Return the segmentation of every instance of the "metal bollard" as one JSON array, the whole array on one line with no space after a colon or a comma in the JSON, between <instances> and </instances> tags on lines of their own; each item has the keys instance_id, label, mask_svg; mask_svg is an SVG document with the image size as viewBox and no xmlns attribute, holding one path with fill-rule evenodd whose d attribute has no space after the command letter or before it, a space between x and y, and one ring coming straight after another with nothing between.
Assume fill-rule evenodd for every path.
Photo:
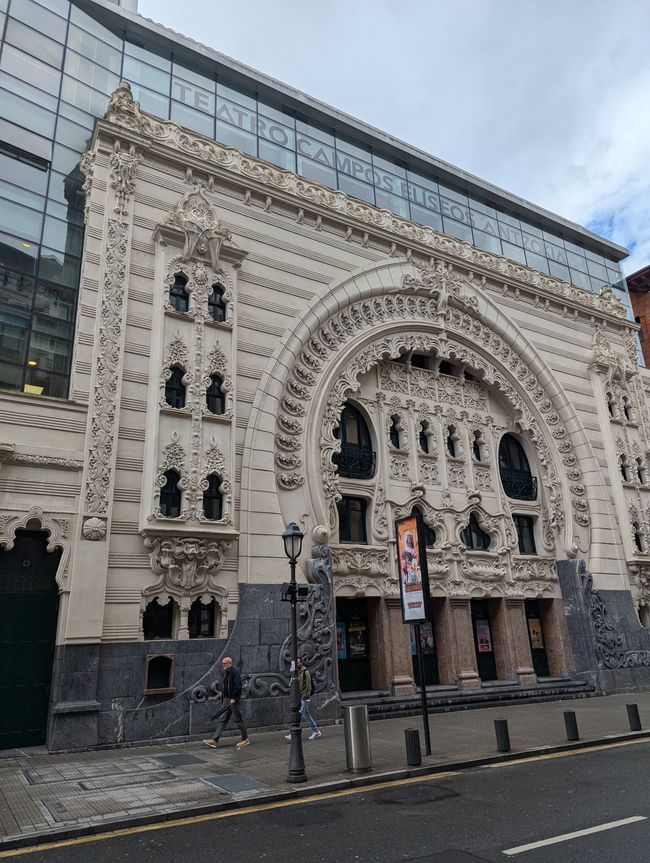
<instances>
[{"instance_id":1,"label":"metal bollard","mask_svg":"<svg viewBox=\"0 0 650 863\"><path fill-rule=\"evenodd\" d=\"M627 713L630 729L632 731L638 731L642 730L641 722L637 703L626 704Z\"/></svg>"},{"instance_id":2,"label":"metal bollard","mask_svg":"<svg viewBox=\"0 0 650 863\"><path fill-rule=\"evenodd\" d=\"M579 735L575 711L566 710L568 711L564 711L564 717L567 739L569 741L579 741Z\"/></svg>"},{"instance_id":3,"label":"metal bollard","mask_svg":"<svg viewBox=\"0 0 650 863\"><path fill-rule=\"evenodd\" d=\"M508 752L511 750L508 726L508 722L506 718L502 718L494 720L497 744L497 750L500 752Z\"/></svg>"},{"instance_id":4,"label":"metal bollard","mask_svg":"<svg viewBox=\"0 0 650 863\"><path fill-rule=\"evenodd\" d=\"M346 706L343 708L344 730L346 752L347 770L353 773L370 772L372 768L370 745L369 723L367 709L367 704Z\"/></svg>"},{"instance_id":5,"label":"metal bollard","mask_svg":"<svg viewBox=\"0 0 650 863\"><path fill-rule=\"evenodd\" d=\"M407 761L407 766L421 766L422 760L419 733L418 729L405 729L405 738Z\"/></svg>"}]
</instances>

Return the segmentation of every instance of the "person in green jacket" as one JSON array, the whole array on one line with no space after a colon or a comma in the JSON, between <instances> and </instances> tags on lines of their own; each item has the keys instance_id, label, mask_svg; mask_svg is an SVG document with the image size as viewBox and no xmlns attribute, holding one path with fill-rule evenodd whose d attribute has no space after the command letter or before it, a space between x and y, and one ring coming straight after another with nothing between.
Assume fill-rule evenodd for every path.
<instances>
[{"instance_id":1,"label":"person in green jacket","mask_svg":"<svg viewBox=\"0 0 650 863\"><path fill-rule=\"evenodd\" d=\"M297 659L297 668L299 685L301 700L300 713L303 719L306 719L311 726L312 732L308 739L313 740L317 739L323 735L311 713L310 707L312 682L311 678L311 674L304 664L301 658ZM284 735L287 740L291 740L291 735Z\"/></svg>"}]
</instances>

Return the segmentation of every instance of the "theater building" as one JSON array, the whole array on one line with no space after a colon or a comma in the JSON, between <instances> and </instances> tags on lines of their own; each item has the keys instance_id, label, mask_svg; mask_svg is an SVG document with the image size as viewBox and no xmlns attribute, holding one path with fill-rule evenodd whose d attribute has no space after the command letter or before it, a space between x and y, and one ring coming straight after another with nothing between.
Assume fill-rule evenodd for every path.
<instances>
[{"instance_id":1,"label":"theater building","mask_svg":"<svg viewBox=\"0 0 650 863\"><path fill-rule=\"evenodd\" d=\"M431 601L422 639L430 698L462 705L487 692L516 697L621 691L650 686L650 431L646 395L650 377L639 361L637 333L620 264L626 250L109 2L5 0L0 16L4 35L0 64L0 648L5 659L0 669L0 748L46 743L52 751L205 735L219 695L219 657L231 654L246 680L245 712L252 728L284 726L288 688L288 606L281 600L289 572L281 536L287 522L296 521L306 534L298 574L310 587L300 615L300 651L315 677L320 718L337 719L342 699L364 693L395 702L415 696L414 637L401 612L394 521L417 510L424 521Z\"/></svg>"}]
</instances>

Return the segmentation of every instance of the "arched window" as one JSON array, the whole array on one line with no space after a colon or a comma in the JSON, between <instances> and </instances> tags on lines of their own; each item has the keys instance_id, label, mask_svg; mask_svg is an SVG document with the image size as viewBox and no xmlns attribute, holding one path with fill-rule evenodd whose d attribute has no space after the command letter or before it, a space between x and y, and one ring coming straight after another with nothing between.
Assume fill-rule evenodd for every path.
<instances>
[{"instance_id":1,"label":"arched window","mask_svg":"<svg viewBox=\"0 0 650 863\"><path fill-rule=\"evenodd\" d=\"M169 297L172 308L179 312L186 313L189 308L189 296L186 289L188 279L181 273L176 273L174 277L174 282L169 291Z\"/></svg>"},{"instance_id":2,"label":"arched window","mask_svg":"<svg viewBox=\"0 0 650 863\"><path fill-rule=\"evenodd\" d=\"M424 420L420 422L419 442L420 448L424 453L430 454L432 450L432 440L431 442L432 432L429 421Z\"/></svg>"},{"instance_id":3,"label":"arched window","mask_svg":"<svg viewBox=\"0 0 650 863\"><path fill-rule=\"evenodd\" d=\"M449 456L454 457L458 457L459 453L458 442L458 435L455 426L449 425L447 431L446 445Z\"/></svg>"},{"instance_id":4,"label":"arched window","mask_svg":"<svg viewBox=\"0 0 650 863\"><path fill-rule=\"evenodd\" d=\"M221 480L217 475L211 474L208 478L208 487L203 493L203 512L206 519L215 521L223 518L223 498L220 490Z\"/></svg>"},{"instance_id":5,"label":"arched window","mask_svg":"<svg viewBox=\"0 0 650 863\"><path fill-rule=\"evenodd\" d=\"M400 431L401 433L401 424L400 417L396 414L391 417L391 422L389 430L389 435L391 443L395 448L399 449L401 444Z\"/></svg>"},{"instance_id":6,"label":"arched window","mask_svg":"<svg viewBox=\"0 0 650 863\"><path fill-rule=\"evenodd\" d=\"M179 366L175 366L171 367L171 374L165 385L165 400L167 404L175 408L181 408L185 407L186 401L186 388L183 379L185 375L185 371Z\"/></svg>"},{"instance_id":7,"label":"arched window","mask_svg":"<svg viewBox=\"0 0 650 863\"><path fill-rule=\"evenodd\" d=\"M160 510L163 516L167 518L178 518L181 513L181 492L178 486L181 478L178 472L174 470L169 470L164 473L165 479L165 483L160 492Z\"/></svg>"},{"instance_id":8,"label":"arched window","mask_svg":"<svg viewBox=\"0 0 650 863\"><path fill-rule=\"evenodd\" d=\"M439 373L451 376L456 376L456 370L454 366L450 362L446 360L441 360L439 367Z\"/></svg>"},{"instance_id":9,"label":"arched window","mask_svg":"<svg viewBox=\"0 0 650 863\"><path fill-rule=\"evenodd\" d=\"M499 465L501 481L505 492L508 497L521 500L535 500L537 496L537 478L532 476L526 454L519 440L513 434L505 434L500 441L499 450Z\"/></svg>"},{"instance_id":10,"label":"arched window","mask_svg":"<svg viewBox=\"0 0 650 863\"><path fill-rule=\"evenodd\" d=\"M636 468L637 472L638 480L640 484L647 484L647 470L643 460L640 456L636 460Z\"/></svg>"},{"instance_id":11,"label":"arched window","mask_svg":"<svg viewBox=\"0 0 650 863\"><path fill-rule=\"evenodd\" d=\"M484 444L481 433L479 430L473 432L472 448L474 459L479 462L483 460L483 450Z\"/></svg>"},{"instance_id":12,"label":"arched window","mask_svg":"<svg viewBox=\"0 0 650 863\"><path fill-rule=\"evenodd\" d=\"M419 515L422 519L422 523L424 527L425 542L426 548L431 548L435 546L436 540L436 535L435 531L424 519L423 513L416 506L411 510L411 515L417 516Z\"/></svg>"},{"instance_id":13,"label":"arched window","mask_svg":"<svg viewBox=\"0 0 650 863\"><path fill-rule=\"evenodd\" d=\"M214 637L215 619L215 601L213 598L209 603L204 604L199 597L191 604L188 614L188 622L189 638L193 638Z\"/></svg>"},{"instance_id":14,"label":"arched window","mask_svg":"<svg viewBox=\"0 0 650 863\"><path fill-rule=\"evenodd\" d=\"M635 545L638 551L642 554L645 550L645 546L643 536L638 522L634 521L632 524L633 533Z\"/></svg>"},{"instance_id":15,"label":"arched window","mask_svg":"<svg viewBox=\"0 0 650 863\"><path fill-rule=\"evenodd\" d=\"M461 532L460 536L463 543L469 550L488 550L491 540L489 535L480 526L476 513L472 512L470 516L468 525Z\"/></svg>"},{"instance_id":16,"label":"arched window","mask_svg":"<svg viewBox=\"0 0 650 863\"><path fill-rule=\"evenodd\" d=\"M622 454L620 457L620 469L622 477L624 482L629 482L631 479L630 471L626 455Z\"/></svg>"},{"instance_id":17,"label":"arched window","mask_svg":"<svg viewBox=\"0 0 650 863\"><path fill-rule=\"evenodd\" d=\"M143 634L145 640L165 638L171 638L172 634L174 603L170 598L166 604L160 604L157 596L146 605L143 617Z\"/></svg>"},{"instance_id":18,"label":"arched window","mask_svg":"<svg viewBox=\"0 0 650 863\"><path fill-rule=\"evenodd\" d=\"M339 476L343 477L361 479L369 479L374 476L376 467L375 453L372 448L370 432L361 412L351 404L347 404L343 408L339 425L334 434L341 440L341 452L334 455L333 460L338 468Z\"/></svg>"},{"instance_id":19,"label":"arched window","mask_svg":"<svg viewBox=\"0 0 650 863\"><path fill-rule=\"evenodd\" d=\"M337 502L337 507L339 519L339 538L342 543L346 542L363 544L367 544L366 514L367 506L367 502L364 498L348 497L344 496L341 500Z\"/></svg>"},{"instance_id":20,"label":"arched window","mask_svg":"<svg viewBox=\"0 0 650 863\"><path fill-rule=\"evenodd\" d=\"M225 410L225 394L222 389L223 385L223 379L214 373L210 378L210 384L206 391L206 401L208 409L211 413L218 415L224 414Z\"/></svg>"},{"instance_id":21,"label":"arched window","mask_svg":"<svg viewBox=\"0 0 650 863\"><path fill-rule=\"evenodd\" d=\"M623 398L623 409L625 417L628 421L632 421L634 418L631 402L628 396L624 395Z\"/></svg>"},{"instance_id":22,"label":"arched window","mask_svg":"<svg viewBox=\"0 0 650 863\"><path fill-rule=\"evenodd\" d=\"M219 283L212 285L212 292L208 300L208 307L211 319L217 322L225 322L226 318L226 304L224 300L224 289Z\"/></svg>"},{"instance_id":23,"label":"arched window","mask_svg":"<svg viewBox=\"0 0 650 863\"><path fill-rule=\"evenodd\" d=\"M612 418L618 418L618 407L615 399L611 391L608 391L606 394L608 411Z\"/></svg>"},{"instance_id":24,"label":"arched window","mask_svg":"<svg viewBox=\"0 0 650 863\"><path fill-rule=\"evenodd\" d=\"M412 368L427 369L429 368L429 357L421 354L417 354L413 353L410 358L410 363Z\"/></svg>"}]
</instances>

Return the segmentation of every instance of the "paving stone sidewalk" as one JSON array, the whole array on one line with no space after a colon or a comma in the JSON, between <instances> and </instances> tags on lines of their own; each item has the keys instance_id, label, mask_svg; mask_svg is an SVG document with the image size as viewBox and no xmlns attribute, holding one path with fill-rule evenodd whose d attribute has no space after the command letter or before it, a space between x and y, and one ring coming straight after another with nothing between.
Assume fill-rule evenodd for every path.
<instances>
[{"instance_id":1,"label":"paving stone sidewalk","mask_svg":"<svg viewBox=\"0 0 650 863\"><path fill-rule=\"evenodd\" d=\"M66 830L76 832L128 825L135 817L144 821L225 803L244 802L297 788L286 783L289 748L282 731L251 735L251 745L238 752L234 745L238 737L223 738L217 750L202 745L201 741L69 754L49 755L44 748L0 751L0 850L26 840L42 841L47 836L61 836ZM650 692L449 712L430 716L432 756L423 758L423 764L430 767L469 762L497 755L493 719L507 717L513 752L566 744L563 711L575 710L582 742L630 733L625 703L638 703L643 727L650 729ZM349 780L352 774L347 773L343 726L324 726L321 738L311 742L303 729L305 764L309 782L300 789ZM370 722L373 776L406 769L404 729L419 728L424 752L421 717L412 717Z\"/></svg>"}]
</instances>

